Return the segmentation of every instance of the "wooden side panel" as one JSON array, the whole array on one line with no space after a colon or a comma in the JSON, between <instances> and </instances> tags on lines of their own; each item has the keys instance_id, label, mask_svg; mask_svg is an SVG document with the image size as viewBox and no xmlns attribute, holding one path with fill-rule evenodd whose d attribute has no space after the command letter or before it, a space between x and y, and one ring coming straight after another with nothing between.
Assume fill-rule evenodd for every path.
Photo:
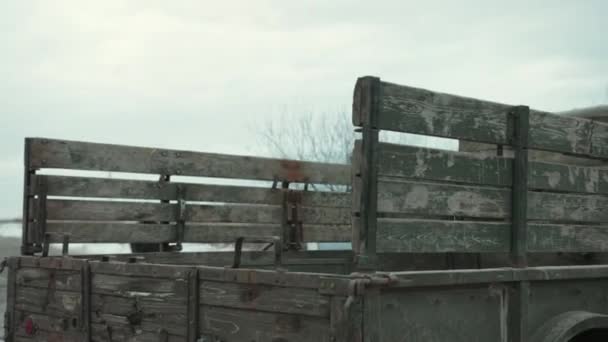
<instances>
[{"instance_id":1,"label":"wooden side panel","mask_svg":"<svg viewBox=\"0 0 608 342\"><path fill-rule=\"evenodd\" d=\"M157 182L137 180L77 177L37 175L35 179L44 179L47 186L47 195L52 196L102 198L145 199L175 200L182 199L188 201L231 203L275 205L281 205L283 197L283 189L277 189L256 187L170 182ZM300 198L303 206L317 207L348 207L350 203L350 194L338 192L306 191L288 190ZM31 194L38 194L38 189L34 186ZM178 194L181 189L182 194Z\"/></svg>"},{"instance_id":2,"label":"wooden side panel","mask_svg":"<svg viewBox=\"0 0 608 342\"><path fill-rule=\"evenodd\" d=\"M380 292L378 307L379 317L376 323L379 337L375 339L369 339L365 342L421 341L430 342L481 342L494 341L507 342L504 327L507 312L506 291L498 285L463 288L436 288L401 290L388 290ZM364 320L364 331L368 329L368 322Z\"/></svg>"},{"instance_id":3,"label":"wooden side panel","mask_svg":"<svg viewBox=\"0 0 608 342\"><path fill-rule=\"evenodd\" d=\"M457 152L390 144L381 144L379 156L379 176L447 182L455 182L476 185L487 185L508 187L512 185L512 158L493 156L487 156L475 153ZM608 194L608 171L601 168L551 163L535 161L529 161L529 189L583 193Z\"/></svg>"},{"instance_id":4,"label":"wooden side panel","mask_svg":"<svg viewBox=\"0 0 608 342\"><path fill-rule=\"evenodd\" d=\"M200 287L200 301L201 305L218 306L232 308L267 311L323 317L329 317L329 297L320 295L318 291L313 289L300 289L288 287L281 287L252 284L239 284L208 281L202 280Z\"/></svg>"},{"instance_id":5,"label":"wooden side panel","mask_svg":"<svg viewBox=\"0 0 608 342\"><path fill-rule=\"evenodd\" d=\"M61 243L64 234L69 235L72 243L92 242L97 243L126 243L130 242L149 243L159 243L175 241L177 232L175 225L165 224L106 223L92 222L52 222L47 225L47 232L51 233L50 242ZM234 242L238 237L255 238L262 236L278 236L282 230L279 224L215 223L209 224L186 224L182 242L216 243L225 243ZM307 225L302 228L302 242L350 242L350 225Z\"/></svg>"},{"instance_id":6,"label":"wooden side panel","mask_svg":"<svg viewBox=\"0 0 608 342\"><path fill-rule=\"evenodd\" d=\"M429 253L456 252L478 253L483 252L508 252L510 245L510 224L502 222L450 221L444 220L430 220L409 219L405 220L378 220L378 250L384 253L406 253L425 252Z\"/></svg>"},{"instance_id":7,"label":"wooden side panel","mask_svg":"<svg viewBox=\"0 0 608 342\"><path fill-rule=\"evenodd\" d=\"M12 324L17 339L40 341L50 340L61 337L63 341L86 341L86 332L83 319L83 299L81 289L81 276L78 271L58 268L39 268L26 267L17 269L15 275L17 285L14 302L15 318ZM33 327L29 332L27 326Z\"/></svg>"},{"instance_id":8,"label":"wooden side panel","mask_svg":"<svg viewBox=\"0 0 608 342\"><path fill-rule=\"evenodd\" d=\"M468 217L481 218L504 219L510 217L510 191L505 189L433 183L424 183L407 181L399 182L384 182L379 183L379 215L400 214L431 216ZM608 197L596 195L562 194L539 191L529 191L528 207L530 220L558 222L584 222L595 223L608 222L608 213L606 209L608 202Z\"/></svg>"},{"instance_id":9,"label":"wooden side panel","mask_svg":"<svg viewBox=\"0 0 608 342\"><path fill-rule=\"evenodd\" d=\"M326 183L337 184L349 184L350 167L344 165L328 164L243 156L236 156L207 153L127 146L47 139L37 139L31 138L30 143L31 168L55 168L106 171L112 171L176 175L268 180L272 181L276 179L294 182Z\"/></svg>"},{"instance_id":10,"label":"wooden side panel","mask_svg":"<svg viewBox=\"0 0 608 342\"><path fill-rule=\"evenodd\" d=\"M507 116L513 106L487 101L447 94L379 81L381 90L373 95L378 97L366 100L355 97L355 102L379 102L376 128L396 131L497 144L508 145L512 128ZM603 158L607 158L608 124L581 118L561 116L539 111L530 111L530 148L575 154ZM366 114L361 111L366 108L353 112L353 122L360 127ZM370 96L371 94L356 90L365 86L366 78L360 78L355 87L355 96Z\"/></svg>"},{"instance_id":11,"label":"wooden side panel","mask_svg":"<svg viewBox=\"0 0 608 342\"><path fill-rule=\"evenodd\" d=\"M316 341L321 342L331 342L329 324L329 320L316 317L260 311L247 311L235 309L202 305L200 309L201 313L200 330L202 336L208 336L212 342L214 337L221 341L232 342L248 341L257 342L275 342L279 341L300 342Z\"/></svg>"},{"instance_id":12,"label":"wooden side panel","mask_svg":"<svg viewBox=\"0 0 608 342\"><path fill-rule=\"evenodd\" d=\"M151 334L165 333L169 339L185 341L187 335L188 317L187 305L188 285L185 277L165 278L163 274L159 277L152 277L141 275L113 273L108 269L99 273L100 269L92 268L91 290L92 296L91 300L92 324L94 340L120 340L139 339L141 334L144 341ZM162 266L149 265L151 274L162 270Z\"/></svg>"}]
</instances>

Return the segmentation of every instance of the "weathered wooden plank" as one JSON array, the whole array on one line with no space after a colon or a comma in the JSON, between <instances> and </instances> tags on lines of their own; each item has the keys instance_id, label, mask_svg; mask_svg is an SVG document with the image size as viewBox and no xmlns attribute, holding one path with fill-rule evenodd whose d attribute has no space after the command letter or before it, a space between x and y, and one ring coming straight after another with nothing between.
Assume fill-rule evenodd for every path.
<instances>
[{"instance_id":1,"label":"weathered wooden plank","mask_svg":"<svg viewBox=\"0 0 608 342\"><path fill-rule=\"evenodd\" d=\"M330 342L329 319L298 315L241 310L201 305L201 313L200 332L204 337L216 338L222 341L248 341L255 337L255 342L273 342L277 341L306 342L314 341L323 342Z\"/></svg>"},{"instance_id":2,"label":"weathered wooden plank","mask_svg":"<svg viewBox=\"0 0 608 342\"><path fill-rule=\"evenodd\" d=\"M105 342L126 341L149 342L159 342L159 331L145 331L141 329L134 329L127 323L110 322L106 324L93 324L92 327L93 331L92 338L92 342ZM168 334L166 342L186 342L185 336L179 336Z\"/></svg>"},{"instance_id":3,"label":"weathered wooden plank","mask_svg":"<svg viewBox=\"0 0 608 342\"><path fill-rule=\"evenodd\" d=\"M563 116L542 112L530 112L530 147L533 148L584 155L590 155L606 157L606 143L602 141L597 149L592 147L593 143L608 138L605 134L605 123L595 122L587 119L581 118ZM598 137L593 138L594 133L598 133Z\"/></svg>"},{"instance_id":4,"label":"weathered wooden plank","mask_svg":"<svg viewBox=\"0 0 608 342\"><path fill-rule=\"evenodd\" d=\"M17 258L20 266L25 267L35 268L52 269L69 270L80 271L87 262L88 261L81 258L75 258L68 256L58 256L60 257L52 256L47 257L31 256L22 256Z\"/></svg>"},{"instance_id":5,"label":"weathered wooden plank","mask_svg":"<svg viewBox=\"0 0 608 342\"><path fill-rule=\"evenodd\" d=\"M20 258L16 257L10 257L7 261L6 270L8 273L6 277L6 309L5 316L7 321L4 321L5 326L3 330L4 336L10 342L10 338L15 338L15 333L14 322L17 320L16 315L16 306L15 308L17 289L17 272L19 268L19 264Z\"/></svg>"},{"instance_id":6,"label":"weathered wooden plank","mask_svg":"<svg viewBox=\"0 0 608 342\"><path fill-rule=\"evenodd\" d=\"M415 252L420 253L429 252L433 253L450 252L465 252L469 253L486 252L508 252L510 245L510 224L503 222L451 221L445 220L421 220L417 219L395 220L388 220L384 219L378 221L378 246L379 252L388 253L410 253Z\"/></svg>"},{"instance_id":7,"label":"weathered wooden plank","mask_svg":"<svg viewBox=\"0 0 608 342\"><path fill-rule=\"evenodd\" d=\"M35 313L52 316L67 317L79 317L81 310L81 296L79 292L72 292L55 290L51 288L47 289L19 286L17 289L15 304L15 309Z\"/></svg>"},{"instance_id":8,"label":"weathered wooden plank","mask_svg":"<svg viewBox=\"0 0 608 342\"><path fill-rule=\"evenodd\" d=\"M320 295L318 291L313 289L303 289L252 284L239 284L224 282L203 281L200 285L200 301L201 305L209 305L234 308L275 312L323 317L329 317L329 297Z\"/></svg>"},{"instance_id":9,"label":"weathered wooden plank","mask_svg":"<svg viewBox=\"0 0 608 342\"><path fill-rule=\"evenodd\" d=\"M19 286L33 287L46 289L53 288L57 290L70 291L81 291L81 279L80 272L76 271L36 268L21 268L17 270L16 279Z\"/></svg>"},{"instance_id":10,"label":"weathered wooden plank","mask_svg":"<svg viewBox=\"0 0 608 342\"><path fill-rule=\"evenodd\" d=\"M429 216L446 216L503 219L510 217L510 190L497 188L403 181L380 181L379 186L379 212ZM528 219L533 220L557 222L608 222L608 197L601 195L591 195L555 193L540 191L529 191L528 198Z\"/></svg>"},{"instance_id":11,"label":"weathered wooden plank","mask_svg":"<svg viewBox=\"0 0 608 342\"><path fill-rule=\"evenodd\" d=\"M422 148L410 146L381 143L378 164L380 176L388 176L443 181L502 186L511 186L511 172L512 162L511 158L490 157L472 153L455 152L443 150Z\"/></svg>"},{"instance_id":12,"label":"weathered wooden plank","mask_svg":"<svg viewBox=\"0 0 608 342\"><path fill-rule=\"evenodd\" d=\"M157 222L176 221L178 204L162 203L119 202L68 200L47 200L47 220L56 220L99 221L153 221ZM187 205L183 214L186 222L220 222L251 223L280 223L282 216L282 208L278 206L250 205ZM344 224L350 222L350 209L344 208L301 207L301 215L303 223L320 224Z\"/></svg>"},{"instance_id":13,"label":"weathered wooden plank","mask_svg":"<svg viewBox=\"0 0 608 342\"><path fill-rule=\"evenodd\" d=\"M559 222L608 222L608 197L604 196L594 195L557 194L547 192L529 192L528 217L531 220L538 220Z\"/></svg>"},{"instance_id":14,"label":"weathered wooden plank","mask_svg":"<svg viewBox=\"0 0 608 342\"><path fill-rule=\"evenodd\" d=\"M506 222L490 222L466 221L403 219L398 220L382 219L379 223L378 237L379 248L382 252L411 253L440 252L508 252L510 246L509 237L510 224ZM528 251L536 253L547 252L608 252L608 226L599 225L553 224L529 223L528 232Z\"/></svg>"},{"instance_id":15,"label":"weathered wooden plank","mask_svg":"<svg viewBox=\"0 0 608 342\"><path fill-rule=\"evenodd\" d=\"M204 267L198 267L200 279L201 282L210 281L239 283L301 288L302 289L318 289L323 286L325 282L322 278L331 278L333 283L341 288L347 289L350 277L342 275L332 275L313 273L302 273L284 272L275 270L245 269L234 269L223 267L214 267L206 266Z\"/></svg>"},{"instance_id":16,"label":"weathered wooden plank","mask_svg":"<svg viewBox=\"0 0 608 342\"><path fill-rule=\"evenodd\" d=\"M469 140L497 143L505 143L507 139L507 114L509 106L501 104L434 92L426 90L384 82L380 82L381 94L376 100L379 104L377 123L378 128L412 133L441 136ZM353 111L353 119L355 126L366 113ZM362 96L367 94L357 92L357 88L362 87L364 78L360 78L355 87L355 94Z\"/></svg>"},{"instance_id":17,"label":"weathered wooden plank","mask_svg":"<svg viewBox=\"0 0 608 342\"><path fill-rule=\"evenodd\" d=\"M153 312L136 309L126 316L122 316L103 313L94 313L94 324L107 324L108 326L129 327L134 331L138 331L158 333L162 330L172 335L181 336L186 336L187 328L186 326L187 314L165 314L162 312ZM186 307L186 303L181 306Z\"/></svg>"},{"instance_id":18,"label":"weathered wooden plank","mask_svg":"<svg viewBox=\"0 0 608 342\"><path fill-rule=\"evenodd\" d=\"M353 223L356 232L354 239L357 244L352 246L356 254L355 261L359 269L375 269L377 260L376 245L376 225L378 205L378 157L379 135L378 114L380 110L379 98L381 97L382 91L379 78L371 77L365 77L358 80L353 102L353 123L358 122L361 127L362 140L355 142L354 153L360 154L353 158L358 164L354 166L356 170L354 183L359 187L356 198L359 202L355 204L355 219Z\"/></svg>"},{"instance_id":19,"label":"weathered wooden plank","mask_svg":"<svg viewBox=\"0 0 608 342\"><path fill-rule=\"evenodd\" d=\"M83 334L79 333L73 333L48 331L40 330L38 333L32 336L27 336L24 334L22 334L15 336L14 342L46 342L51 341L74 342L80 342L85 341Z\"/></svg>"},{"instance_id":20,"label":"weathered wooden plank","mask_svg":"<svg viewBox=\"0 0 608 342\"><path fill-rule=\"evenodd\" d=\"M186 305L188 300L184 297L166 296L148 296L143 292L138 296L120 296L120 294L100 294L94 293L91 298L91 304L92 312L96 313L92 319L98 323L101 319L97 313L119 316L129 316L142 311L144 317L156 317L156 315L167 316L179 316L182 320L187 313Z\"/></svg>"},{"instance_id":21,"label":"weathered wooden plank","mask_svg":"<svg viewBox=\"0 0 608 342\"><path fill-rule=\"evenodd\" d=\"M49 241L53 243L61 243L64 234L70 235L70 243L160 243L176 241L176 225L164 224L143 224L112 222L114 223L86 222L53 222L48 224L47 232L51 234ZM221 243L233 243L238 237L255 238L262 236L278 236L282 230L279 224L250 224L228 223L212 223L210 224L186 224L182 242ZM304 225L302 231L302 242L345 242L350 241L350 225Z\"/></svg>"},{"instance_id":22,"label":"weathered wooden plank","mask_svg":"<svg viewBox=\"0 0 608 342\"><path fill-rule=\"evenodd\" d=\"M383 143L380 147L379 166L379 176L401 177L411 179L418 179L481 185L512 186L512 157L491 156L475 153L457 152ZM553 191L562 191L580 193L595 193L608 194L608 171L595 167L590 167L533 161L529 161L529 188Z\"/></svg>"},{"instance_id":23,"label":"weathered wooden plank","mask_svg":"<svg viewBox=\"0 0 608 342\"><path fill-rule=\"evenodd\" d=\"M36 138L28 138L31 168L55 168L106 171L146 173L172 175L197 176L246 179L271 180L277 179L294 182L349 184L350 168L344 165L306 162L256 157L227 155L208 153L104 144Z\"/></svg>"},{"instance_id":24,"label":"weathered wooden plank","mask_svg":"<svg viewBox=\"0 0 608 342\"><path fill-rule=\"evenodd\" d=\"M506 189L431 183L412 182L406 181L392 182L380 181L378 185L378 212L399 213L430 216L452 216L486 218L504 218L509 216L510 198L510 191Z\"/></svg>"},{"instance_id":25,"label":"weathered wooden plank","mask_svg":"<svg viewBox=\"0 0 608 342\"><path fill-rule=\"evenodd\" d=\"M17 336L29 336L25 330L25 321L30 320L35 324L36 334L41 339L45 337L52 341L52 336L48 335L65 336L64 340L71 341L85 341L84 336L79 326L78 317L69 317L51 316L35 313L23 311L18 311L16 317L20 318L15 323L15 328Z\"/></svg>"},{"instance_id":26,"label":"weathered wooden plank","mask_svg":"<svg viewBox=\"0 0 608 342\"><path fill-rule=\"evenodd\" d=\"M138 263L121 262L115 261L110 262L96 261L89 261L91 268L91 272L94 274L118 275L132 277L162 278L171 279L186 279L188 272L194 269L190 266L178 265L172 265L170 266L158 264Z\"/></svg>"},{"instance_id":27,"label":"weathered wooden plank","mask_svg":"<svg viewBox=\"0 0 608 342\"><path fill-rule=\"evenodd\" d=\"M513 106L498 103L436 92L384 82L380 82L381 90L375 99L362 99L357 97L371 96L371 94L357 90L364 87L366 78L360 78L355 87L355 102L378 101L377 128L396 131L507 145L509 144L509 133L513 129L509 125L507 114ZM583 155L604 158L608 157L608 124L575 117L570 117L537 111L530 111L530 148ZM361 126L362 120L367 114L364 107L352 112L354 125Z\"/></svg>"},{"instance_id":28,"label":"weathered wooden plank","mask_svg":"<svg viewBox=\"0 0 608 342\"><path fill-rule=\"evenodd\" d=\"M363 300L363 342L371 342L383 340L383 326L382 322L383 320L382 313L383 309L382 306L380 289L376 287L377 288L372 288L365 292Z\"/></svg>"},{"instance_id":29,"label":"weathered wooden plank","mask_svg":"<svg viewBox=\"0 0 608 342\"><path fill-rule=\"evenodd\" d=\"M528 153L530 126L529 116L530 112L529 107L523 106L517 106L509 113L513 123L512 145L514 154L512 170L513 174L512 176L511 215L512 226L510 231L511 233L511 261L513 266L522 267L527 267L527 240L528 218Z\"/></svg>"},{"instance_id":30,"label":"weathered wooden plank","mask_svg":"<svg viewBox=\"0 0 608 342\"><path fill-rule=\"evenodd\" d=\"M568 252L604 252L608 251L608 226L601 225L597 226L583 225L551 224L530 224L528 231L528 250L531 252L546 252L555 251L567 253Z\"/></svg>"},{"instance_id":31,"label":"weathered wooden plank","mask_svg":"<svg viewBox=\"0 0 608 342\"><path fill-rule=\"evenodd\" d=\"M139 199L178 200L178 189L182 190L183 200L190 201L259 204L271 204L278 205L282 204L284 190L279 188L275 189L268 188L227 185L182 183L176 182L157 182L137 180L58 176L36 175L36 179L46 179L48 196ZM350 207L350 194L343 192L286 190L298 195L303 206L344 207ZM35 186L31 191L32 195L37 193Z\"/></svg>"},{"instance_id":32,"label":"weathered wooden plank","mask_svg":"<svg viewBox=\"0 0 608 342\"><path fill-rule=\"evenodd\" d=\"M133 277L121 275L114 275L93 273L91 282L93 294L101 294L118 295L132 297L141 295L145 296L161 298L186 298L187 288L187 283L184 278L172 279L161 279L141 276L137 277Z\"/></svg>"}]
</instances>

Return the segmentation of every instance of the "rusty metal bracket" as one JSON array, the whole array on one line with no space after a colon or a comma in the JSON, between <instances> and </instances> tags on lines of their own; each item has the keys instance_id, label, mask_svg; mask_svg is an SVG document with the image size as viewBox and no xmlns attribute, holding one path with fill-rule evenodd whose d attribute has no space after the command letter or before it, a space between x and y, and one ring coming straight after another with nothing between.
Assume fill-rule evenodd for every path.
<instances>
[{"instance_id":1,"label":"rusty metal bracket","mask_svg":"<svg viewBox=\"0 0 608 342\"><path fill-rule=\"evenodd\" d=\"M54 233L47 232L44 236L42 246L42 256L44 257L48 257L49 255L50 249L51 237ZM68 256L69 252L70 236L69 234L63 234L62 237L62 256Z\"/></svg>"},{"instance_id":2,"label":"rusty metal bracket","mask_svg":"<svg viewBox=\"0 0 608 342\"><path fill-rule=\"evenodd\" d=\"M64 234L63 236L62 245L62 256L66 256L70 253L69 252L70 237L68 234Z\"/></svg>"},{"instance_id":3,"label":"rusty metal bracket","mask_svg":"<svg viewBox=\"0 0 608 342\"><path fill-rule=\"evenodd\" d=\"M42 257L46 257L49 255L50 245L50 234L45 234L43 239L42 248Z\"/></svg>"},{"instance_id":4,"label":"rusty metal bracket","mask_svg":"<svg viewBox=\"0 0 608 342\"><path fill-rule=\"evenodd\" d=\"M276 236L272 236L268 237L260 237L252 239L248 237L246 241L256 243L271 242L274 246L274 264L277 269L281 268L282 264L282 255L283 249L280 237ZM235 244L234 259L231 268L240 268L242 259L242 247L245 237L240 237L236 239Z\"/></svg>"},{"instance_id":5,"label":"rusty metal bracket","mask_svg":"<svg viewBox=\"0 0 608 342\"><path fill-rule=\"evenodd\" d=\"M35 179L37 182L36 187L38 195L37 201L36 212L35 221L36 219L36 228L34 241L39 244L43 242L45 238L46 234L47 212L47 193L48 189L47 182L45 177L39 177Z\"/></svg>"},{"instance_id":6,"label":"rusty metal bracket","mask_svg":"<svg viewBox=\"0 0 608 342\"><path fill-rule=\"evenodd\" d=\"M389 286L399 280L390 273L376 273L372 274L356 273L352 273L351 276L356 278L351 280L348 286L348 297L344 304L344 309L349 310L351 305L355 302L356 298L364 295L366 288L371 287L380 287Z\"/></svg>"},{"instance_id":7,"label":"rusty metal bracket","mask_svg":"<svg viewBox=\"0 0 608 342\"><path fill-rule=\"evenodd\" d=\"M173 246L171 246L171 251L181 251L183 248L182 244L184 237L186 223L186 215L187 203L185 199L185 194L186 188L178 185L177 188L176 227L176 244Z\"/></svg>"},{"instance_id":8,"label":"rusty metal bracket","mask_svg":"<svg viewBox=\"0 0 608 342\"><path fill-rule=\"evenodd\" d=\"M287 250L301 250L302 248L303 235L302 208L302 196L301 192L291 191L285 191L283 194L283 236L284 248Z\"/></svg>"}]
</instances>

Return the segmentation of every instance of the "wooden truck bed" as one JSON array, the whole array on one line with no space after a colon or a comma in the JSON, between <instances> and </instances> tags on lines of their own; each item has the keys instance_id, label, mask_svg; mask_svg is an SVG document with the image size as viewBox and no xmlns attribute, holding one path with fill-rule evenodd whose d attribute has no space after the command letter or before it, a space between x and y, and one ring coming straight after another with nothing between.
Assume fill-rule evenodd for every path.
<instances>
[{"instance_id":1,"label":"wooden truck bed","mask_svg":"<svg viewBox=\"0 0 608 342\"><path fill-rule=\"evenodd\" d=\"M352 166L43 139L26 139L23 255L8 259L7 341L39 341L376 342L424 341L435 342L579 342L608 340L608 171L601 166L608 158L608 123L529 110L527 106L511 106L388 83L373 77L359 78L354 93L353 123L362 134L353 151ZM381 142L381 131L437 136L483 145L483 151L447 151ZM98 242L149 244L161 252L119 255L70 256L69 244ZM235 246L231 252L178 253L183 243L211 243ZM306 251L307 243L352 241L353 251ZM52 243L63 244L64 256L48 256ZM241 251L243 241L255 250ZM592 161L570 165L562 161ZM62 175L66 169L80 174Z\"/></svg>"}]
</instances>

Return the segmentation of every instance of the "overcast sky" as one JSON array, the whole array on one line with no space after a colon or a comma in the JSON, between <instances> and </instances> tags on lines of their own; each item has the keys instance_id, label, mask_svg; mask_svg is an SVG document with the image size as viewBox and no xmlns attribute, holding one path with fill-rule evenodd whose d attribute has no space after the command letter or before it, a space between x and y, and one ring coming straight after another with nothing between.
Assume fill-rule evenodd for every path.
<instances>
[{"instance_id":1,"label":"overcast sky","mask_svg":"<svg viewBox=\"0 0 608 342\"><path fill-rule=\"evenodd\" d=\"M22 147L24 136L34 136L246 154L267 153L256 144L256 126L286 111L297 114L312 110L329 114L350 109L353 84L359 75L377 75L388 81L553 111L605 102L608 82L607 1L450 1L357 1L334 0L226 1L125 1L58 1L3 0L0 5L0 217L18 215L21 207Z\"/></svg>"}]
</instances>

